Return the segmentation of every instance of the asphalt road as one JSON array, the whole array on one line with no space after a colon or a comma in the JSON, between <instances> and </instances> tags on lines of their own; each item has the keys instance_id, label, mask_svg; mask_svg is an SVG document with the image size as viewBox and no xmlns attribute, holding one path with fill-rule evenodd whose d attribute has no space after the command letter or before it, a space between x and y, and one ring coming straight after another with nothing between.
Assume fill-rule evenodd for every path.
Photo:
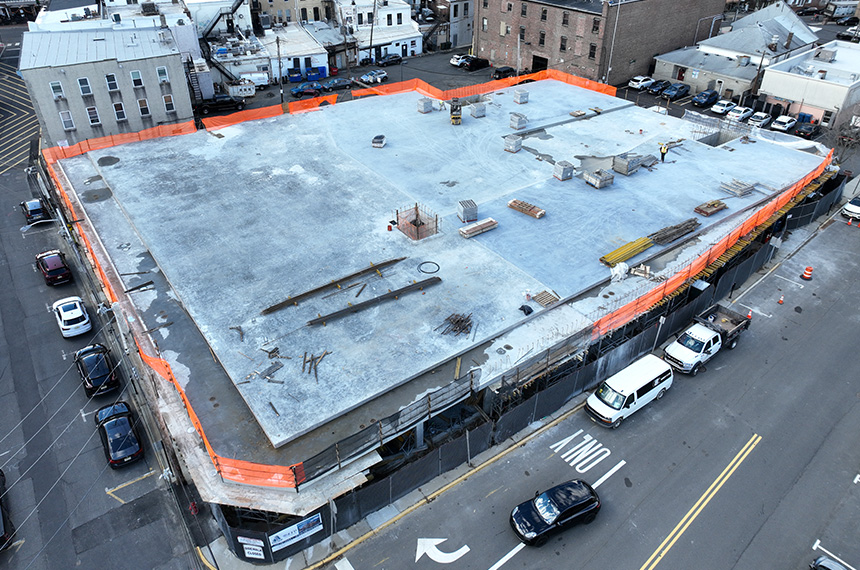
<instances>
[{"instance_id":1,"label":"asphalt road","mask_svg":"<svg viewBox=\"0 0 860 570\"><path fill-rule=\"evenodd\" d=\"M696 379L678 375L669 393L627 420L617 431L596 426L580 410L388 527L367 538L327 568L340 570L431 569L447 560L450 568L482 570L568 568L586 569L635 568L757 569L762 568L802 569L824 549L856 568L860 565L860 545L855 538L860 519L860 451L855 441L860 425L860 377L850 371L858 321L854 284L860 279L860 231L837 218L812 241L735 299L735 309L753 312L753 322L736 349L716 356ZM511 507L532 497L535 491L578 476L597 485L604 506L594 524L567 530L542 548L521 548L507 523ZM593 445L590 454L564 456L578 445ZM807 264L814 267L812 282L798 278ZM419 539L440 540L422 552ZM800 246L799 236L783 246L791 251Z\"/></svg>"}]
</instances>

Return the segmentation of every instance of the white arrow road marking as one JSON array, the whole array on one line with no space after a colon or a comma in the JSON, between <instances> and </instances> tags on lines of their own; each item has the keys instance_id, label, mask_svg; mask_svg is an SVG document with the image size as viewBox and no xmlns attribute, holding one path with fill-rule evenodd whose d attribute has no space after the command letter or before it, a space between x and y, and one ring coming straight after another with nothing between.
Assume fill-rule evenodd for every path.
<instances>
[{"instance_id":1,"label":"white arrow road marking","mask_svg":"<svg viewBox=\"0 0 860 570\"><path fill-rule=\"evenodd\" d=\"M497 570L527 545L521 542L515 547L495 564L488 570Z\"/></svg>"},{"instance_id":2,"label":"white arrow road marking","mask_svg":"<svg viewBox=\"0 0 860 570\"><path fill-rule=\"evenodd\" d=\"M448 553L440 551L436 546L448 539L435 539L418 538L417 545L415 563L419 560L423 554L427 554L430 559L438 563L447 564L457 560L469 552L470 548L466 545L454 552Z\"/></svg>"},{"instance_id":3,"label":"white arrow road marking","mask_svg":"<svg viewBox=\"0 0 860 570\"><path fill-rule=\"evenodd\" d=\"M335 566L336 570L354 570L354 569L350 562L347 559L343 559L335 563Z\"/></svg>"}]
</instances>

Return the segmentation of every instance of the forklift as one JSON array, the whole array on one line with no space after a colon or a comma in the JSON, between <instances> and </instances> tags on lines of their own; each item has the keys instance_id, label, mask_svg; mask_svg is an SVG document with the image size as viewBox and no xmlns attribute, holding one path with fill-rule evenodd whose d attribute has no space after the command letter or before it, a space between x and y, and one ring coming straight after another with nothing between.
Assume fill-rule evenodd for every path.
<instances>
[{"instance_id":1,"label":"forklift","mask_svg":"<svg viewBox=\"0 0 860 570\"><path fill-rule=\"evenodd\" d=\"M450 106L450 117L452 125L461 125L462 107L459 98L454 97L451 101Z\"/></svg>"}]
</instances>

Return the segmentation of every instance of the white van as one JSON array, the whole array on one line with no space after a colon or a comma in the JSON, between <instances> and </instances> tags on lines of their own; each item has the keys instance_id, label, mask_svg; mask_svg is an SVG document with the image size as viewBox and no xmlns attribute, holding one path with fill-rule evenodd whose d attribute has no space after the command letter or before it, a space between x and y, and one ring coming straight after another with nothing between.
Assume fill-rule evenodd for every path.
<instances>
[{"instance_id":1,"label":"white van","mask_svg":"<svg viewBox=\"0 0 860 570\"><path fill-rule=\"evenodd\" d=\"M673 374L671 366L657 356L650 354L641 358L601 383L593 394L587 399L585 409L594 422L607 427L617 428L624 419L653 400L661 398L673 384Z\"/></svg>"}]
</instances>

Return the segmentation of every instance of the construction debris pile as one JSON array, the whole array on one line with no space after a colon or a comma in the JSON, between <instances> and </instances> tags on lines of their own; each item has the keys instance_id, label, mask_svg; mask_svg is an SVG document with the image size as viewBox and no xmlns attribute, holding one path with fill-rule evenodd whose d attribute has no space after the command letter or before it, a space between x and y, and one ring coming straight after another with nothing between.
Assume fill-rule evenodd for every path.
<instances>
[{"instance_id":1,"label":"construction debris pile","mask_svg":"<svg viewBox=\"0 0 860 570\"><path fill-rule=\"evenodd\" d=\"M467 336L471 332L472 324L471 313L467 315L459 314L455 313L447 317L442 325L438 326L436 330L444 327L441 334L446 335L453 332L456 336L464 332Z\"/></svg>"}]
</instances>

